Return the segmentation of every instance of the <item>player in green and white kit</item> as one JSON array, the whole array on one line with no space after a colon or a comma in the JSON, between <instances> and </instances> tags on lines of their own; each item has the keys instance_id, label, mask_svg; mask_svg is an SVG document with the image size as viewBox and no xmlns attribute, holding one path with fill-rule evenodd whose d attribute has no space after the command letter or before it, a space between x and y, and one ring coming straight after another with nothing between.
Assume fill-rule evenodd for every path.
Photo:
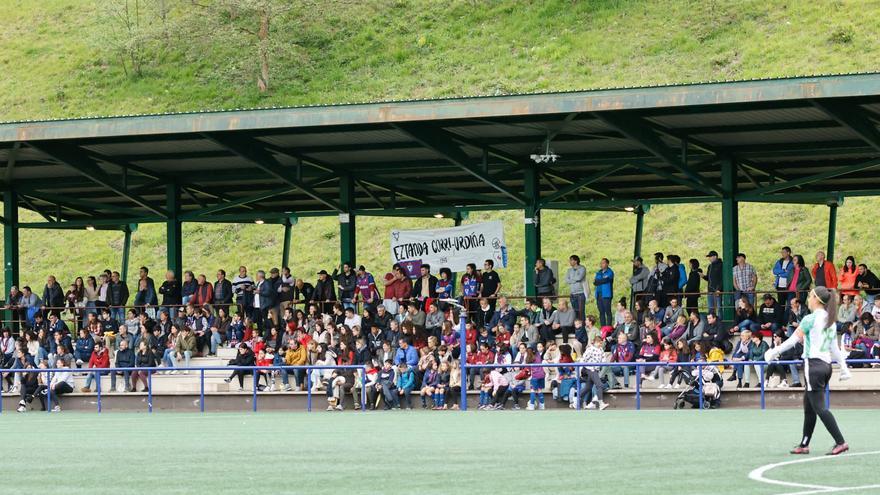
<instances>
[{"instance_id":1,"label":"player in green and white kit","mask_svg":"<svg viewBox=\"0 0 880 495\"><path fill-rule=\"evenodd\" d=\"M845 357L839 347L836 334L836 320L838 295L836 290L817 287L810 292L807 303L812 313L804 317L797 329L786 342L766 352L765 361L772 361L778 359L779 355L802 341L804 345L803 359L806 382L804 397L804 413L803 436L800 444L791 451L792 454L809 454L809 444L815 428L817 415L836 442L829 455L837 455L847 451L849 447L845 441L834 417L825 405L825 393L832 373L831 360L837 361L840 367L840 380L847 380L851 376L845 362Z\"/></svg>"}]
</instances>

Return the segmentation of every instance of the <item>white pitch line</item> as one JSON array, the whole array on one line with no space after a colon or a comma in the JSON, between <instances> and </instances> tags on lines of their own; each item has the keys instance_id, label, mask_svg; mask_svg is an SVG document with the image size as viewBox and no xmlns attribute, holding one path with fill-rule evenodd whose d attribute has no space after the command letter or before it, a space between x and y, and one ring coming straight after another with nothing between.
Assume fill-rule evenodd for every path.
<instances>
[{"instance_id":1,"label":"white pitch line","mask_svg":"<svg viewBox=\"0 0 880 495\"><path fill-rule=\"evenodd\" d=\"M783 495L806 495L868 489L880 487L880 485L868 485L852 487L839 487L792 482L780 480L771 479L764 477L764 473L771 470L782 466L848 457L880 454L880 451L871 451L846 454L835 456L821 456L804 458L788 461L764 465L753 470L748 474L748 478L759 482L776 485L798 488L804 488L809 490L790 493Z\"/></svg>"}]
</instances>

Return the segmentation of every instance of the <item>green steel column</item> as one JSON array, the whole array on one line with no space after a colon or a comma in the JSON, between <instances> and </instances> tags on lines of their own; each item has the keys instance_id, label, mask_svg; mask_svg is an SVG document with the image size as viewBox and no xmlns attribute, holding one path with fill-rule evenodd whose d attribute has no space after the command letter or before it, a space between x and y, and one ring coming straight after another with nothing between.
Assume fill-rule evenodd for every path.
<instances>
[{"instance_id":1,"label":"green steel column","mask_svg":"<svg viewBox=\"0 0 880 495\"><path fill-rule=\"evenodd\" d=\"M634 243L634 251L633 258L641 256L642 247L643 231L645 208L640 206L636 210L636 223Z\"/></svg>"},{"instance_id":2,"label":"green steel column","mask_svg":"<svg viewBox=\"0 0 880 495\"><path fill-rule=\"evenodd\" d=\"M355 206L354 195L354 181L350 175L342 175L340 178L340 204L344 210L339 214L340 228L340 264L349 262L356 267L356 227L355 216L352 212Z\"/></svg>"},{"instance_id":3,"label":"green steel column","mask_svg":"<svg viewBox=\"0 0 880 495\"><path fill-rule=\"evenodd\" d=\"M129 225L126 225L123 230L124 234L124 242L122 255L121 270L121 280L128 280L128 271L130 256L131 239L132 229Z\"/></svg>"},{"instance_id":4,"label":"green steel column","mask_svg":"<svg viewBox=\"0 0 880 495\"><path fill-rule=\"evenodd\" d=\"M4 273L5 289L7 294L12 286L19 286L19 253L18 198L17 193L11 188L7 188L4 192L4 216L6 223L4 226ZM6 314L6 320L11 319L11 315Z\"/></svg>"},{"instance_id":5,"label":"green steel column","mask_svg":"<svg viewBox=\"0 0 880 495\"><path fill-rule=\"evenodd\" d=\"M738 203L736 199L736 181L737 171L734 163L730 158L722 159L721 165L723 198L722 197L722 239L723 281L723 292L730 292L734 291L732 268L735 262L735 256L738 251ZM724 320L733 320L733 295L723 297L723 304L725 308L722 314Z\"/></svg>"},{"instance_id":6,"label":"green steel column","mask_svg":"<svg viewBox=\"0 0 880 495\"><path fill-rule=\"evenodd\" d=\"M284 233L282 251L282 258L281 267L289 267L290 244L291 238L291 233L292 223L288 218L284 222Z\"/></svg>"},{"instance_id":7,"label":"green steel column","mask_svg":"<svg viewBox=\"0 0 880 495\"><path fill-rule=\"evenodd\" d=\"M837 215L838 203L833 203L829 205L829 212L828 235L827 243L826 258L830 261L834 260L835 253L836 233Z\"/></svg>"},{"instance_id":8,"label":"green steel column","mask_svg":"<svg viewBox=\"0 0 880 495\"><path fill-rule=\"evenodd\" d=\"M166 185L166 193L167 209L169 213L169 217L166 222L167 235L166 236L167 258L167 269L173 271L178 280L182 280L182 223L179 219L180 209L180 188L178 184L173 183Z\"/></svg>"},{"instance_id":9,"label":"green steel column","mask_svg":"<svg viewBox=\"0 0 880 495\"><path fill-rule=\"evenodd\" d=\"M534 268L536 261L541 255L540 211L538 204L540 198L538 170L533 167L525 171L524 191L528 204L524 209L525 239L524 279L525 295L530 296L535 296L534 274Z\"/></svg>"}]
</instances>

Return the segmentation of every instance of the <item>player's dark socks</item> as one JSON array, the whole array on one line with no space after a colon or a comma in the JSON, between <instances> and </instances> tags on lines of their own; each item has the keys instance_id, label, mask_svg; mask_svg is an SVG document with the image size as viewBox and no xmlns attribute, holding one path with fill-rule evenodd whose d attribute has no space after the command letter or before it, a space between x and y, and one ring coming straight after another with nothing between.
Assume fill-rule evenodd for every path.
<instances>
[{"instance_id":1,"label":"player's dark socks","mask_svg":"<svg viewBox=\"0 0 880 495\"><path fill-rule=\"evenodd\" d=\"M849 445L844 442L845 443L838 444L833 447L826 455L828 455L832 456L841 454L849 450Z\"/></svg>"}]
</instances>

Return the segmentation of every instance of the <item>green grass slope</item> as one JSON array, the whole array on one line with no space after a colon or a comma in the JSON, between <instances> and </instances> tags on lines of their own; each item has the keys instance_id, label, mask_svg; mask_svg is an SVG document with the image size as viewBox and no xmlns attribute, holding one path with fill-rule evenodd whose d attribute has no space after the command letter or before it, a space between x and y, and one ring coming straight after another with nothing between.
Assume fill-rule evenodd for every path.
<instances>
[{"instance_id":1,"label":"green grass slope","mask_svg":"<svg viewBox=\"0 0 880 495\"><path fill-rule=\"evenodd\" d=\"M187 41L188 24L197 22L187 2L176 2L171 17L175 28L168 46L149 60L142 77L129 77L101 40L108 27L93 0L0 1L0 120L5 120L335 102L619 86L878 69L880 50L880 1L588 1L451 1L408 0L296 2L296 11L272 24L272 38L290 46L272 62L271 91L260 95L241 49L223 40ZM78 275L120 266L122 233L32 230L21 234L22 282L40 288L50 272L66 284ZM635 215L547 211L542 219L544 256L563 261L578 252L591 269L606 255L620 274L629 271ZM749 254L765 285L779 245L789 244L809 258L826 243L827 207L747 204L741 208L741 249ZM231 270L243 263L255 268L279 265L283 230L278 226L190 224L184 226L184 265L211 275L219 266ZM659 250L702 260L708 249L720 249L719 205L654 206L646 218L643 254ZM307 218L294 226L291 264L295 275L313 278L316 271L338 263L338 227L334 218ZM849 199L839 211L837 256L852 254L860 261L877 264L876 199ZM388 237L391 228L422 228L452 225L449 220L382 218L363 218L358 221L359 260L379 273L389 264ZM523 241L521 212L473 213L467 222L504 219L511 266L501 274L510 293L522 293ZM144 225L133 235L132 270L145 263L159 273L165 265L164 226ZM618 277L617 290L625 291L624 277Z\"/></svg>"}]
</instances>

